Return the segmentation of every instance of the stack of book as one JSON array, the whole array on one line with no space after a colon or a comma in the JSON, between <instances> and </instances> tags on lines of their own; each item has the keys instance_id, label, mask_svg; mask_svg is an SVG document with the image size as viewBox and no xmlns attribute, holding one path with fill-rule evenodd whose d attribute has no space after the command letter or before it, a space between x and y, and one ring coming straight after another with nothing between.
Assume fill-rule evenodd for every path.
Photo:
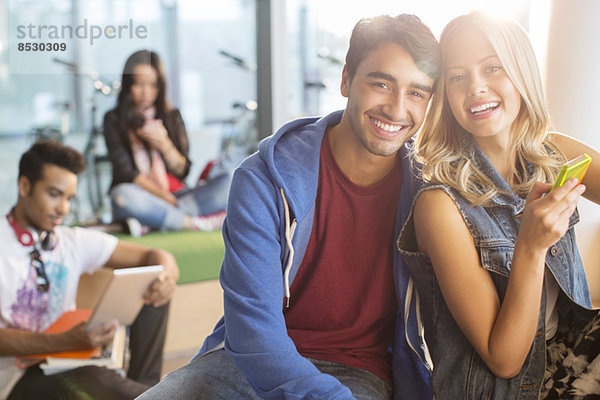
<instances>
[{"instance_id":1,"label":"stack of book","mask_svg":"<svg viewBox=\"0 0 600 400\"><path fill-rule=\"evenodd\" d=\"M40 367L46 375L53 374L80 367L92 365L106 367L124 373L125 360L128 347L127 342L127 329L123 326L119 326L116 330L111 342L103 346L89 350L63 352L59 353L43 354L17 358L17 364L22 368L29 366L33 364L40 363ZM64 313L55 323L46 330L47 333L60 333L68 330L80 323L89 320L92 310L82 309L77 310Z\"/></svg>"}]
</instances>

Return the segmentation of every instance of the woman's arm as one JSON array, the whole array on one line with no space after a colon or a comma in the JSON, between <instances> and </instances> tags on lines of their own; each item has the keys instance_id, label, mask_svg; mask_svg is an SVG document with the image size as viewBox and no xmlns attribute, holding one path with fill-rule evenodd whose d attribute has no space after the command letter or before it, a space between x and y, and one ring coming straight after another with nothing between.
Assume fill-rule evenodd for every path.
<instances>
[{"instance_id":1,"label":"woman's arm","mask_svg":"<svg viewBox=\"0 0 600 400\"><path fill-rule=\"evenodd\" d=\"M181 176L186 168L187 161L185 156L181 154L175 146L167 136L166 142L167 141L169 142L160 150L163 157L167 166L167 169L171 172L176 176Z\"/></svg>"},{"instance_id":2,"label":"woman's arm","mask_svg":"<svg viewBox=\"0 0 600 400\"><path fill-rule=\"evenodd\" d=\"M165 122L166 127L172 142L185 159L185 165L183 169L179 174L175 174L178 179L182 180L186 178L189 173L191 162L189 158L189 141L184 121L178 109L172 109L167 115Z\"/></svg>"},{"instance_id":3,"label":"woman's arm","mask_svg":"<svg viewBox=\"0 0 600 400\"><path fill-rule=\"evenodd\" d=\"M592 161L584 178L583 182L587 187L584 197L589 200L597 204L600 204L600 152L597 150L570 136L559 133L552 133L551 138L552 140L566 156L568 160L570 160L584 153L586 153L591 156Z\"/></svg>"},{"instance_id":4,"label":"woman's arm","mask_svg":"<svg viewBox=\"0 0 600 400\"><path fill-rule=\"evenodd\" d=\"M173 172L176 175L180 175L183 171L186 165L186 159L179 151L173 143L168 134L167 130L162 121L157 119L146 122L145 125L140 128L136 131L138 135L146 141L153 148L160 152L168 170Z\"/></svg>"},{"instance_id":5,"label":"woman's arm","mask_svg":"<svg viewBox=\"0 0 600 400\"><path fill-rule=\"evenodd\" d=\"M175 206L177 204L177 200L175 196L167 190L164 190L147 177L141 174L139 174L133 179L133 183L139 186L146 191L157 197L162 199L168 203Z\"/></svg>"},{"instance_id":6,"label":"woman's arm","mask_svg":"<svg viewBox=\"0 0 600 400\"><path fill-rule=\"evenodd\" d=\"M169 192L164 190L140 173L135 166L129 150L126 146L122 136L126 134L119 129L117 112L111 111L105 114L103 128L105 141L112 167L114 184L125 183L134 183L150 193L174 205L176 204L176 198Z\"/></svg>"},{"instance_id":7,"label":"woman's arm","mask_svg":"<svg viewBox=\"0 0 600 400\"><path fill-rule=\"evenodd\" d=\"M550 185L538 184L528 198L520 232L515 245L508 287L502 305L490 274L482 266L472 237L457 207L447 194L441 191L429 191L422 194L416 204L414 214L417 240L420 250L429 255L444 298L452 315L474 348L491 371L499 377L509 378L518 374L527 356L537 329L544 273L544 260L547 249L563 235L568 226L568 219L575 207L577 199L583 187L573 190L574 182L570 181L543 198L541 194L548 191Z\"/></svg>"},{"instance_id":8,"label":"woman's arm","mask_svg":"<svg viewBox=\"0 0 600 400\"><path fill-rule=\"evenodd\" d=\"M154 148L160 152L165 162L167 169L179 179L184 179L189 171L190 162L187 156L189 145L184 123L179 111L171 110L165 119L164 125L162 120L153 120L146 123L143 127L138 129L138 134L143 138Z\"/></svg>"},{"instance_id":9,"label":"woman's arm","mask_svg":"<svg viewBox=\"0 0 600 400\"><path fill-rule=\"evenodd\" d=\"M127 132L122 132L119 126L118 116L114 110L106 113L104 119L103 126L103 130L106 146L111 164L113 173L113 184L125 183L129 183L133 182L134 178L140 174L136 168L129 149L122 135L127 135Z\"/></svg>"}]
</instances>

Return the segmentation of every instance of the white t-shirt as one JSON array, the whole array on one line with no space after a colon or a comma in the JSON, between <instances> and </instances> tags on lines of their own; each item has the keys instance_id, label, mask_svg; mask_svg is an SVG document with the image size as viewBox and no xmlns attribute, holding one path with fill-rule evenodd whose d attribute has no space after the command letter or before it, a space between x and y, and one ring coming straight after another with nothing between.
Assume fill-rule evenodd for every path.
<instances>
[{"instance_id":1,"label":"white t-shirt","mask_svg":"<svg viewBox=\"0 0 600 400\"><path fill-rule=\"evenodd\" d=\"M66 311L75 309L75 303L79 278L84 273L91 273L103 266L108 260L117 246L118 239L105 233L88 229L59 226L55 228L57 246L51 251L42 251L41 255L50 284L50 290L46 293L39 292L35 282L36 273L31 264L30 249L21 245L6 218L0 218L0 328L14 328L37 332L41 332L48 328L56 319ZM22 372L17 368L14 357L0 357L0 399L4 399L20 377Z\"/></svg>"}]
</instances>

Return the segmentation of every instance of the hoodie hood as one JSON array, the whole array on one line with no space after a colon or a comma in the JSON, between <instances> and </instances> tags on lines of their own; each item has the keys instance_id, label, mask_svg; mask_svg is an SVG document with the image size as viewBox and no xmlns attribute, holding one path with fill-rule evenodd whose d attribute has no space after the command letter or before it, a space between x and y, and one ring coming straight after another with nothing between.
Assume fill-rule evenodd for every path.
<instances>
[{"instance_id":1,"label":"hoodie hood","mask_svg":"<svg viewBox=\"0 0 600 400\"><path fill-rule=\"evenodd\" d=\"M322 141L327 127L336 125L341 121L343 110L340 110L321 118L311 117L303 118L292 121L284 125L273 135L263 140L259 145L258 154L266 165L276 185L284 190L291 209L297 219L302 220L314 206L318 182L320 151Z\"/></svg>"}]
</instances>

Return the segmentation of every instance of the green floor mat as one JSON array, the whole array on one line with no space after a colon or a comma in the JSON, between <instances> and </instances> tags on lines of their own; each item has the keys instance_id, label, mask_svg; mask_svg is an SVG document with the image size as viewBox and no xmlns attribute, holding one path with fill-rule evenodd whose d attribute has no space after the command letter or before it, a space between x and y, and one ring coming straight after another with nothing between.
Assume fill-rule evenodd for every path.
<instances>
[{"instance_id":1,"label":"green floor mat","mask_svg":"<svg viewBox=\"0 0 600 400\"><path fill-rule=\"evenodd\" d=\"M149 247L165 249L174 255L180 269L180 278L177 284L182 284L207 280L218 279L220 269L224 253L224 245L221 230L210 232L189 231L173 232L151 232L141 237L137 238L124 234L114 234L121 240L141 244Z\"/></svg>"}]
</instances>

